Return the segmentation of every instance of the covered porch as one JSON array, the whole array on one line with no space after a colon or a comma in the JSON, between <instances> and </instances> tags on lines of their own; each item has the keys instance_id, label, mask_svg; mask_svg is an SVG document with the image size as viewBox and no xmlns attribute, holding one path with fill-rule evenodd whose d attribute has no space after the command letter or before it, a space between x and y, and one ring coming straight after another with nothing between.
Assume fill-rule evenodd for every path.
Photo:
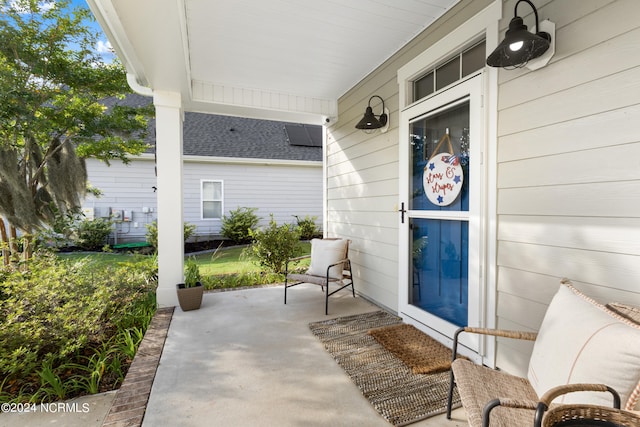
<instances>
[{"instance_id":1,"label":"covered porch","mask_svg":"<svg viewBox=\"0 0 640 427\"><path fill-rule=\"evenodd\" d=\"M505 70L482 66L433 88L425 97L415 86L477 46L484 46L484 59L500 43L518 0L381 0L325 1L87 0L126 68L131 88L153 98L156 106L159 240L159 304L166 307L178 305L174 287L183 277L182 182L182 123L184 110L324 125L324 230L327 236L349 238L357 293L415 323L449 345L457 323L425 312L411 293L416 282L412 273L427 272L431 266L413 267L414 243L426 236L415 233L415 223L429 230L434 221L456 219L462 232L430 235L434 251L452 256L433 258L443 277L451 274L441 261L453 260L466 271L469 286L455 295L466 302L463 317L473 326L538 331L561 277L569 277L582 292L602 302L621 301L640 306L640 196L640 136L637 124L640 119L640 3L635 0L534 0L541 17L555 22L555 54L543 68ZM336 364L307 331L309 322L323 319L317 288L299 289L298 300L283 306L279 287L206 295L204 307L197 313L176 312L147 412L146 425L200 425L223 419L220 424L311 425L385 425ZM461 100L467 101L471 126L461 125L459 147L470 142L471 171L464 180L474 182L467 208L433 219L433 209L411 208L413 200L422 196L422 165L433 153L415 151L414 136L427 142L428 118ZM477 362L525 377L532 347L486 338L469 344ZM368 135L354 128L374 95L385 101L389 116L387 131ZM378 309L367 301L346 296L335 302L332 316ZM422 425L465 425L461 414L452 423L435 417ZM519 9L530 29L534 26L532 10Z\"/></svg>"},{"instance_id":2,"label":"covered porch","mask_svg":"<svg viewBox=\"0 0 640 427\"><path fill-rule=\"evenodd\" d=\"M625 301L639 306L640 172L640 138L635 125L640 117L640 50L637 0L538 0L528 3L515 0L416 0L301 1L87 0L126 67L132 89L153 97L157 114L157 143L160 306L176 306L175 285L182 280L182 112L191 111L324 124L324 231L327 236L349 239L357 293L395 312L447 345L460 325L538 331L561 277L567 277L584 293L600 301ZM541 20L551 20L554 50L540 67L505 69L485 66L484 59L496 48L516 11L531 29L535 24L533 12L525 3L535 4ZM463 179L469 190L450 211L428 203L423 190L424 168L436 150L439 139L458 120L453 150L470 162ZM524 377L532 347L489 338L466 343L475 361ZM367 134L355 128L369 102L378 114L382 99L389 114L386 130ZM444 297L442 311L432 310L422 297L441 290L458 290ZM480 64L464 74L465 54L479 51ZM464 113L452 114L452 105L460 106ZM427 278L440 281L430 290ZM446 316L459 307L461 316Z\"/></svg>"}]
</instances>

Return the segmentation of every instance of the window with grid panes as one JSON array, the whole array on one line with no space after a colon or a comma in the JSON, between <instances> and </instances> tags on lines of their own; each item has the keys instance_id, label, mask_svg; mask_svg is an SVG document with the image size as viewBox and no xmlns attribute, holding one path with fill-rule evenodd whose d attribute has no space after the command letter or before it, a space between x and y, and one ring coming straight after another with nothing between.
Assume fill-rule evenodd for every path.
<instances>
[{"instance_id":1,"label":"window with grid panes","mask_svg":"<svg viewBox=\"0 0 640 427\"><path fill-rule=\"evenodd\" d=\"M485 42L484 40L462 51L458 54L428 72L418 79L413 82L413 102L417 101L438 91L482 68L485 66Z\"/></svg>"}]
</instances>

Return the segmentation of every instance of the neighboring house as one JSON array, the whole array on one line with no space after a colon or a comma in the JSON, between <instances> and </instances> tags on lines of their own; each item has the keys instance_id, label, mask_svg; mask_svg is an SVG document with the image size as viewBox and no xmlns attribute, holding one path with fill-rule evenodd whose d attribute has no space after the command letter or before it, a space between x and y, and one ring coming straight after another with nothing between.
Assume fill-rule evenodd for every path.
<instances>
[{"instance_id":1,"label":"neighboring house","mask_svg":"<svg viewBox=\"0 0 640 427\"><path fill-rule=\"evenodd\" d=\"M238 207L257 208L256 214L262 219L259 225L267 225L271 213L279 224L296 222L294 215L303 218L307 216L315 217L320 229L322 225L322 134L320 126L290 124L282 122L193 113L185 113L183 146L184 158L184 221L196 225L196 233L192 240L208 240L220 237L222 217ZM148 153L136 157L128 164L111 161L111 166L94 159L88 159L87 164L90 185L102 191L101 197L88 196L83 204L85 215L112 219L115 227L111 237L112 244L145 241L146 225L157 219L157 195L162 189L157 187L154 154ZM153 146L155 128L152 120L149 142Z\"/></svg>"},{"instance_id":2,"label":"neighboring house","mask_svg":"<svg viewBox=\"0 0 640 427\"><path fill-rule=\"evenodd\" d=\"M163 159L167 171L179 148L180 109L234 110L237 114L298 117L293 113L312 115L320 123L324 115L332 116L326 129L324 162L326 235L351 239L350 251L357 293L400 314L406 320L448 344L459 324L537 330L562 277L570 278L579 289L599 300L640 304L640 166L640 22L640 2L633 0L533 0L541 19L553 20L555 53L543 68L498 69L485 66L484 60L501 41L513 15L515 1L472 0L438 1L444 12L408 42L393 39L402 47L389 54L381 44L409 25L418 12L408 9L418 2L382 1L361 3L335 2L325 11L319 6L313 14L301 13L307 3L287 2L283 9L242 14L261 4L258 0L243 3L244 8L217 9L220 2L162 1L163 13L113 0L88 0L118 12L98 16L128 69L134 86L153 92L166 134ZM425 199L423 172L448 127L454 151L463 161L465 187L453 203L442 208ZM471 357L512 373L523 374L532 346L485 339L466 343ZM160 305L175 305L174 285L181 274L182 263L176 223L168 227L158 293ZM290 86L280 90L281 76L270 71L271 46L292 54L278 56L282 61L295 56L295 65L311 63L328 75L337 69L342 73L327 80L291 72ZM354 129L373 94L382 97L390 113L388 132L367 134ZM286 93L325 94L326 113L321 104L285 102L293 97L257 97L272 87ZM358 68L373 50L362 48L368 28L375 29L376 65ZM241 30L257 27L262 43L235 45L244 35ZM534 26L532 10L523 2L518 10L530 29ZM342 62L333 57L354 44L360 49ZM320 51L304 27L319 28L318 45L331 47ZM365 77L340 80L356 67ZM223 81L218 76L237 72L238 79ZM215 19L229 24L220 29L207 21ZM277 37L280 27L297 38ZM238 33L211 36L212 31L231 32L237 25ZM291 51L298 39L310 46ZM423 2L415 8L424 14L428 8ZM372 106L379 115L379 100L373 99ZM335 81L334 92L321 90ZM324 44L325 35L338 41ZM158 202L170 209L170 199Z\"/></svg>"}]
</instances>

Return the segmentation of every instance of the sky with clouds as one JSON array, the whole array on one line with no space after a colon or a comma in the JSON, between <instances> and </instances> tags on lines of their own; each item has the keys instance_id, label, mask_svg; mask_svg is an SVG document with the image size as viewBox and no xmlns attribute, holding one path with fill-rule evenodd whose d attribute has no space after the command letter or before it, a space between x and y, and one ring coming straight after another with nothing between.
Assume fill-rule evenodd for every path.
<instances>
[{"instance_id":1,"label":"sky with clouds","mask_svg":"<svg viewBox=\"0 0 640 427\"><path fill-rule=\"evenodd\" d=\"M113 55L111 44L110 44L98 23L95 20L91 22L87 22L88 25L100 34L99 39L95 47L96 51L100 54L105 62L111 62L115 57L114 53ZM85 0L72 0L72 5L89 9L88 5Z\"/></svg>"},{"instance_id":2,"label":"sky with clouds","mask_svg":"<svg viewBox=\"0 0 640 427\"><path fill-rule=\"evenodd\" d=\"M88 26L99 34L99 38L95 46L95 51L102 57L104 62L111 63L116 56L113 52L112 47L98 23L94 20L92 21L87 21L86 24ZM40 0L40 7L42 11L55 6L55 0ZM86 0L71 0L71 8L80 7L87 9L89 9ZM15 6L15 2L11 2L13 6Z\"/></svg>"}]
</instances>

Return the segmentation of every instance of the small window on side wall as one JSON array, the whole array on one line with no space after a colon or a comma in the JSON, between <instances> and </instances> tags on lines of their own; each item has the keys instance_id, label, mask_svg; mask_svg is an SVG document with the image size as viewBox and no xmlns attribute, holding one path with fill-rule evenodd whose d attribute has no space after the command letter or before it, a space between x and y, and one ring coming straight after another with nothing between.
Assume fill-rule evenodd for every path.
<instances>
[{"instance_id":1,"label":"small window on side wall","mask_svg":"<svg viewBox=\"0 0 640 427\"><path fill-rule=\"evenodd\" d=\"M221 219L223 210L222 204L223 198L223 190L222 181L205 181L203 180L201 184L201 195L202 219Z\"/></svg>"}]
</instances>

